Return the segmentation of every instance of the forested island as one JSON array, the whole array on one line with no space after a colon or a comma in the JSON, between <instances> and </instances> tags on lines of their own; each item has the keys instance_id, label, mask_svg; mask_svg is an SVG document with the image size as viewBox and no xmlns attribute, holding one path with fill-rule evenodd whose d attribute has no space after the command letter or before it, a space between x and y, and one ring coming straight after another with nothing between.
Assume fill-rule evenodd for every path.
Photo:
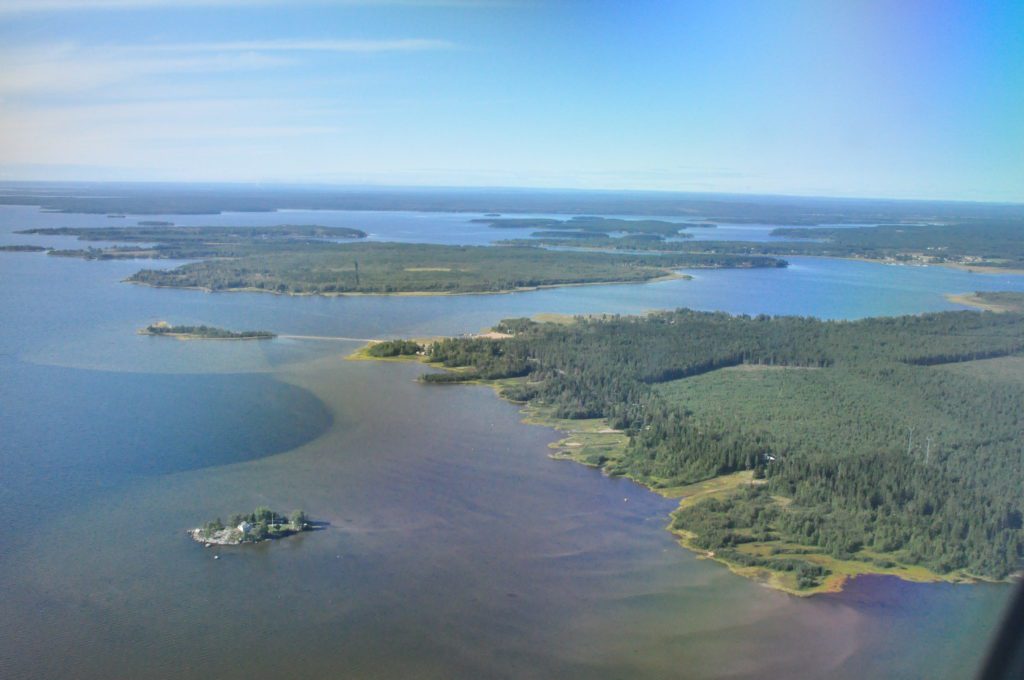
<instances>
[{"instance_id":1,"label":"forested island","mask_svg":"<svg viewBox=\"0 0 1024 680\"><path fill-rule=\"evenodd\" d=\"M0 245L0 252L43 252L49 250L43 246L22 244L9 244L7 245Z\"/></svg>"},{"instance_id":2,"label":"forested island","mask_svg":"<svg viewBox=\"0 0 1024 680\"><path fill-rule=\"evenodd\" d=\"M928 264L956 264L971 267L992 267L1002 269L1024 269L1024 221L1017 220L983 221L946 224L885 224L872 227L824 228L795 228L775 229L772 234L779 237L816 239L825 254L836 252L844 255L892 261Z\"/></svg>"},{"instance_id":3,"label":"forested island","mask_svg":"<svg viewBox=\"0 0 1024 680\"><path fill-rule=\"evenodd\" d=\"M74 249L51 249L49 255L90 259L189 259L223 257L238 257L265 252L280 252L292 250L305 250L344 241L366 238L366 233L360 230L342 227L328 227L316 225L282 225L263 227L176 227L169 223L157 223L161 226L142 226L135 227L75 228L41 228L18 231L17 234L52 236L75 236L82 241L102 241L132 244Z\"/></svg>"},{"instance_id":4,"label":"forested island","mask_svg":"<svg viewBox=\"0 0 1024 680\"><path fill-rule=\"evenodd\" d=\"M692 225L688 223L649 219L630 219L589 216L575 216L568 219L536 218L483 218L471 220L477 223L483 223L498 229L525 228L541 229L536 233L542 236L556 234L571 238L577 238L586 236L607 238L613 232L661 237L679 236L682 230ZM701 227L707 227L709 223L702 223Z\"/></svg>"},{"instance_id":5,"label":"forested island","mask_svg":"<svg viewBox=\"0 0 1024 680\"><path fill-rule=\"evenodd\" d=\"M800 595L839 588L849 575L880 572L914 580L1005 579L1020 570L1024 551L1020 486L1024 473L1020 404L1024 403L1024 315L956 312L845 322L798 317L738 316L682 310L638 317L580 317L568 324L512 319L495 326L496 338L449 338L426 345L423 359L450 370L425 374L426 383L484 382L495 386L503 397L524 404L532 421L554 426L571 434L559 446L559 454L633 480L681 501L670 525L682 544L747 576Z\"/></svg>"},{"instance_id":6,"label":"forested island","mask_svg":"<svg viewBox=\"0 0 1024 680\"><path fill-rule=\"evenodd\" d=\"M1010 218L936 224L886 224L868 227L779 228L771 232L775 239L763 242L695 240L682 230L711 223L579 216L570 219L536 218L483 218L475 220L499 228L538 228L530 238L506 240L497 246L450 246L402 243L350 243L367 235L355 229L309 225L281 225L273 227L197 227L143 226L119 228L28 229L24 234L77 236L84 241L112 241L116 245L47 251L50 255L94 259L195 259L202 260L170 270L141 270L128 281L156 286L195 288L211 291L247 290L291 294L483 293L577 284L645 281L669 275L679 268L785 267L783 257L805 255L852 258L897 264L943 264L983 271L1024 271L1024 220Z\"/></svg>"},{"instance_id":7,"label":"forested island","mask_svg":"<svg viewBox=\"0 0 1024 680\"><path fill-rule=\"evenodd\" d=\"M260 507L251 513L232 515L226 524L219 518L206 523L201 527L189 530L189 534L195 541L208 545L236 545L248 543L257 543L267 540L277 539L314 529L304 510L293 511L288 517L266 507Z\"/></svg>"},{"instance_id":8,"label":"forested island","mask_svg":"<svg viewBox=\"0 0 1024 680\"><path fill-rule=\"evenodd\" d=\"M335 247L276 252L193 263L169 270L143 270L128 278L130 282L162 287L195 288L211 291L251 291L290 294L388 294L413 293L440 294L489 293L581 284L644 282L666 277L678 277L676 269L699 267L782 267L786 262L771 257L696 254L646 255L556 251L527 247L461 246L396 243L363 243Z\"/></svg>"},{"instance_id":9,"label":"forested island","mask_svg":"<svg viewBox=\"0 0 1024 680\"><path fill-rule=\"evenodd\" d=\"M605 233L580 230L570 235L550 231L534 233L530 239L512 239L502 242L507 245L523 245L568 246L598 250L618 250L715 255L784 256L804 255L863 259L894 264L930 264L951 265L979 271L1024 271L1024 220L994 220L948 224L905 224L834 228L779 228L772 231L773 240L762 242L664 239L663 234L629 233L616 239Z\"/></svg>"},{"instance_id":10,"label":"forested island","mask_svg":"<svg viewBox=\"0 0 1024 680\"><path fill-rule=\"evenodd\" d=\"M269 331L255 330L237 332L205 325L172 325L163 321L148 325L139 331L140 334L185 339L245 340L273 339L277 335Z\"/></svg>"},{"instance_id":11,"label":"forested island","mask_svg":"<svg viewBox=\"0 0 1024 680\"><path fill-rule=\"evenodd\" d=\"M529 246L457 246L403 243L343 243L366 235L358 230L328 227L283 225L275 227L149 227L36 229L20 233L48 235L76 235L80 240L125 242L133 244L71 250L50 250L50 255L91 259L200 259L173 269L144 269L128 278L128 282L159 287L189 288L210 291L244 291L299 295L375 294L452 294L505 292L568 285L645 282L660 278L681 277L676 271L683 268L786 267L784 260L760 255L692 253L605 253L558 251Z\"/></svg>"}]
</instances>

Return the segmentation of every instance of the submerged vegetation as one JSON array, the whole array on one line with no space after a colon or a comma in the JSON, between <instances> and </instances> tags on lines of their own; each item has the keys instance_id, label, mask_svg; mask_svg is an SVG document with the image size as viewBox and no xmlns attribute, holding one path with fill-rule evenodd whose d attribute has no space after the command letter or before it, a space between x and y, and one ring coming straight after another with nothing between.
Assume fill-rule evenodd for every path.
<instances>
[{"instance_id":1,"label":"submerged vegetation","mask_svg":"<svg viewBox=\"0 0 1024 680\"><path fill-rule=\"evenodd\" d=\"M495 381L504 397L524 403L536 419L603 423L591 438L607 432L616 442L602 449L587 439L561 449L570 457L635 480L668 495L688 494L693 485L747 474L745 483L722 486L696 503L684 500L671 525L685 545L729 564L736 571L800 593L835 587L848 575L867 572L893 573L907 578L1002 579L1019 569L1024 553L1020 480L1024 475L1020 405L1024 400L1024 319L1021 315L959 312L841 322L792 317L750 317L682 310L639 317L578 318L572 325L510 319L495 329L513 337L444 339L426 347L427 359L456 370L425 375L426 382ZM992 361L1009 363L998 372L988 368Z\"/></svg>"},{"instance_id":2,"label":"submerged vegetation","mask_svg":"<svg viewBox=\"0 0 1024 680\"><path fill-rule=\"evenodd\" d=\"M271 339L277 336L273 332L258 330L237 332L204 325L171 325L164 321L160 321L150 325L140 331L140 334L181 338L186 339L227 339L234 340Z\"/></svg>"}]
</instances>

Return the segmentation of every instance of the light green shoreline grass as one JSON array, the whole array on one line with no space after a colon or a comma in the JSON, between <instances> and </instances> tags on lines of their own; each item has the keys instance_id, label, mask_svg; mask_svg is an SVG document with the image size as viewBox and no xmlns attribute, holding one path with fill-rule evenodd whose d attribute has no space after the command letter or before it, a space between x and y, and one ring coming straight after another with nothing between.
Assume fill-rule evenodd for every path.
<instances>
[{"instance_id":1,"label":"light green shoreline grass","mask_svg":"<svg viewBox=\"0 0 1024 680\"><path fill-rule=\"evenodd\" d=\"M826 554L816 547L781 541L745 543L736 548L739 552L766 557L775 556L796 558L828 569L832 573L814 588L798 588L793 572L774 570L762 566L752 567L738 564L695 545L697 534L674 526L678 511L710 498L725 498L748 485L765 483L753 479L753 471L742 471L681 486L673 486L661 480L641 480L625 474L632 481L666 498L679 499L679 504L666 528L675 536L680 546L698 555L698 559L710 559L727 567L732 573L795 596L806 597L818 594L840 592L849 579L863 575L888 575L912 582L974 583L992 580L978 577L962 571L940 574L919 565L901 564L894 555L866 550L857 553L858 559L842 560ZM491 387L500 398L522 405L523 423L553 428L566 436L550 445L552 458L571 461L603 470L606 463L621 460L629 441L628 434L611 427L606 419L564 419L553 416L550 409L511 400L502 396L503 388L524 382L524 378L494 380L473 380L450 384L457 385L482 385ZM416 361L452 372L460 372L429 361L423 355L381 358L371 356L366 352L371 343L348 356L348 360L394 361ZM784 507L791 502L789 498L775 497L775 501ZM888 560L893 566L880 566Z\"/></svg>"},{"instance_id":2,"label":"light green shoreline grass","mask_svg":"<svg viewBox=\"0 0 1024 680\"><path fill-rule=\"evenodd\" d=\"M978 309L1000 313L1009 312L1024 312L1024 293L976 293L945 294L946 299L953 303L973 307Z\"/></svg>"}]
</instances>

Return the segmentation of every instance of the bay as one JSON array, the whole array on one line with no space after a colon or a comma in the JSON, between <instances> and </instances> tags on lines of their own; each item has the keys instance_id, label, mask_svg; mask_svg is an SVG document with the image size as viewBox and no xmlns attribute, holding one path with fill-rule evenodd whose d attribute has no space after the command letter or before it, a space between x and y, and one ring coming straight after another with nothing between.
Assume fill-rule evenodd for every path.
<instances>
[{"instance_id":1,"label":"bay","mask_svg":"<svg viewBox=\"0 0 1024 680\"><path fill-rule=\"evenodd\" d=\"M910 584L887 578L859 578L840 594L801 599L765 589L679 548L663 528L673 504L625 480L610 480L587 468L546 457L557 432L520 423L518 410L483 387L430 387L414 381L422 366L343 361L359 342L281 338L267 342L182 342L136 335L136 329L158 319L242 329L265 328L285 335L375 338L475 332L503 318L541 313L633 313L684 306L741 313L797 314L842 318L956 309L943 294L976 290L1024 290L1024 276L975 274L939 267L899 267L824 258L792 258L789 269L693 271L693 279L640 285L592 286L486 296L308 298L148 289L120 282L146 262L84 262L38 254L0 253L0 498L12 519L0 538L0 674L4 678L214 677L830 677L957 678L971 675L1009 589L1000 585ZM326 215L262 213L166 218L181 224L321 223L364 228L376 237L451 243L485 243L511 234L467 222L473 215L342 213ZM248 549L204 549L185 537L185 528L263 503L286 511L298 506L330 525L326 530ZM51 239L10 235L11 230L36 226L108 226L104 217L42 213L28 206L0 208L2 242L54 243Z\"/></svg>"}]
</instances>

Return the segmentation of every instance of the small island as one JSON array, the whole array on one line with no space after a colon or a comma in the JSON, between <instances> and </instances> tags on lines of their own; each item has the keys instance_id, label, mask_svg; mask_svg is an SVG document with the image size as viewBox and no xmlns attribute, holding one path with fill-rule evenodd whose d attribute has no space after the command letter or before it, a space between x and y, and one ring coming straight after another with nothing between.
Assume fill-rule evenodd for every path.
<instances>
[{"instance_id":1,"label":"small island","mask_svg":"<svg viewBox=\"0 0 1024 680\"><path fill-rule=\"evenodd\" d=\"M245 331L237 332L205 325L194 326L188 325L172 325L164 321L159 321L139 330L139 334L189 339L238 340L249 340L272 339L277 335L271 332L260 330Z\"/></svg>"},{"instance_id":2,"label":"small island","mask_svg":"<svg viewBox=\"0 0 1024 680\"><path fill-rule=\"evenodd\" d=\"M230 545L253 544L268 540L277 539L314 529L304 510L296 510L288 517L266 507L259 507L251 513L232 515L226 524L219 518L209 522L202 526L188 531L189 535L197 542L207 545Z\"/></svg>"},{"instance_id":3,"label":"small island","mask_svg":"<svg viewBox=\"0 0 1024 680\"><path fill-rule=\"evenodd\" d=\"M48 248L42 246L21 244L15 244L11 245L0 245L0 252L43 252L49 250Z\"/></svg>"},{"instance_id":4,"label":"small island","mask_svg":"<svg viewBox=\"0 0 1024 680\"><path fill-rule=\"evenodd\" d=\"M644 234L670 237L679 235L680 231L690 226L688 222L676 222L654 219L628 219L583 215L578 215L566 219L544 218L492 218L488 216L484 218L471 220L475 223L481 223L497 229L518 229L529 228L545 230L570 231L579 234L607 234L611 232L617 232L625 234Z\"/></svg>"}]
</instances>

